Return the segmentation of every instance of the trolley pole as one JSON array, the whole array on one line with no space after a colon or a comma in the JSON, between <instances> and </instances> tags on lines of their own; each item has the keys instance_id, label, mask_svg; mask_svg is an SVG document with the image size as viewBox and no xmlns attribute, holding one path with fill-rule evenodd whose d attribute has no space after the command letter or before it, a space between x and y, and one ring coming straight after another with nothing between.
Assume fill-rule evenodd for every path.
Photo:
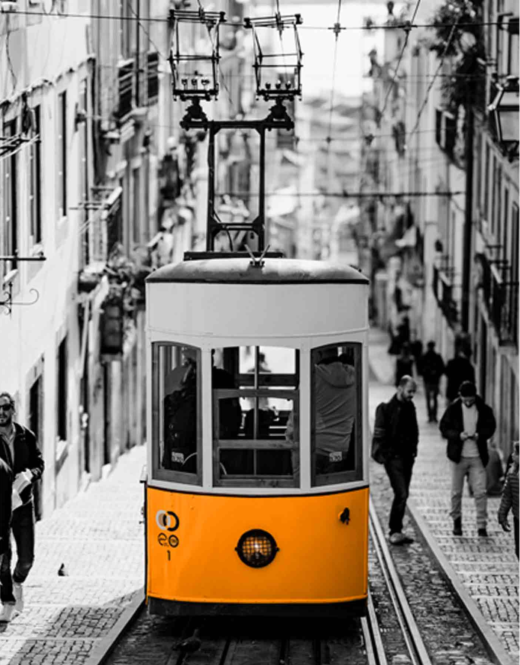
<instances>
[{"instance_id":1,"label":"trolley pole","mask_svg":"<svg viewBox=\"0 0 520 665\"><path fill-rule=\"evenodd\" d=\"M222 121L208 120L201 108L198 100L194 100L180 123L184 129L198 129L208 132L208 191L206 251L211 252L215 250L215 238L220 233L241 230L254 232L257 237L258 246L257 250L262 253L265 248L266 227L265 210L265 164L266 132L275 129L293 129L294 123L283 104L283 100L278 98L266 118L258 120L226 120ZM221 129L243 129L256 131L259 135L259 195L258 216L249 222L227 224L221 221L215 208L216 178L216 144L215 137Z\"/></svg>"}]
</instances>

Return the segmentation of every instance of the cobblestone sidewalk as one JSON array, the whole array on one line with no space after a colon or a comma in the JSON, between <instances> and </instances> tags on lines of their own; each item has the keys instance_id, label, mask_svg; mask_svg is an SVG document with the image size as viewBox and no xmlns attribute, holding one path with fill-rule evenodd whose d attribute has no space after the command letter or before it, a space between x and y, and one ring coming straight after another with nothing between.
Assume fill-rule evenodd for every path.
<instances>
[{"instance_id":1,"label":"cobblestone sidewalk","mask_svg":"<svg viewBox=\"0 0 520 665\"><path fill-rule=\"evenodd\" d=\"M450 468L446 453L446 441L441 438L437 425L428 423L424 396L420 380L415 400L420 430L419 451L414 469L411 490L411 502L425 521L441 550L449 561L485 619L506 650L517 662L519 650L519 605L518 601L519 571L512 534L503 532L496 519L500 497L488 497L488 528L489 538L477 538L475 506L466 486L463 501L463 537L453 537L452 532L452 521L449 516L450 504ZM371 331L369 356L372 380L369 392L370 418L372 423L376 406L379 402L390 399L395 390L393 386L395 357L387 355L388 335L376 329ZM372 463L371 472L372 491L377 491L377 487L388 482L383 466ZM443 407L442 397L438 406ZM439 416L444 411L440 407Z\"/></svg>"},{"instance_id":2,"label":"cobblestone sidewalk","mask_svg":"<svg viewBox=\"0 0 520 665\"><path fill-rule=\"evenodd\" d=\"M79 665L85 662L92 651L113 627L143 586L144 556L143 526L140 522L144 494L139 479L145 460L145 447L139 446L120 457L116 467L107 478L95 483L48 518L37 523L35 564L25 585L25 610L9 624L0 624L0 664L41 665L63 663L67 665ZM63 565L65 576L59 576L58 571Z\"/></svg>"}]
</instances>

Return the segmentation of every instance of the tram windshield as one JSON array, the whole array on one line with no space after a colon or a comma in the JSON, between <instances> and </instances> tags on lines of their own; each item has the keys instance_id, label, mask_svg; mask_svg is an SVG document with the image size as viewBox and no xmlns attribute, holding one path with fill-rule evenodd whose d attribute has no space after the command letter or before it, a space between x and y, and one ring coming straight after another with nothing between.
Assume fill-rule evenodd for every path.
<instances>
[{"instance_id":1,"label":"tram windshield","mask_svg":"<svg viewBox=\"0 0 520 665\"><path fill-rule=\"evenodd\" d=\"M201 427L200 420L197 416L201 411L201 373L200 350L193 347L162 343L155 343L153 347L152 357L153 367L153 393L152 406L154 465L159 479L175 480L192 484L201 484Z\"/></svg>"},{"instance_id":2,"label":"tram windshield","mask_svg":"<svg viewBox=\"0 0 520 665\"><path fill-rule=\"evenodd\" d=\"M298 378L298 351L287 348L250 346L213 349L212 389L213 393L213 435L215 451L214 477L216 486L295 487L298 483L299 456L298 447L298 405L299 401Z\"/></svg>"},{"instance_id":3,"label":"tram windshield","mask_svg":"<svg viewBox=\"0 0 520 665\"><path fill-rule=\"evenodd\" d=\"M313 349L311 353L311 422L312 478L315 486L355 480L362 478L362 380L361 351L362 345L357 342L324 346Z\"/></svg>"}]
</instances>

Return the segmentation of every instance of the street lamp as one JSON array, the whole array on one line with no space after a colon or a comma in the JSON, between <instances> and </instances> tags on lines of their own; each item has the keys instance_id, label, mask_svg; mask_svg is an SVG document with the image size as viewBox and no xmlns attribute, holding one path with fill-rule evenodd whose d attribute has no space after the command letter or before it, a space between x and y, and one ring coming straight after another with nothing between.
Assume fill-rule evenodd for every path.
<instances>
[{"instance_id":1,"label":"street lamp","mask_svg":"<svg viewBox=\"0 0 520 665\"><path fill-rule=\"evenodd\" d=\"M488 106L488 110L493 116L498 141L505 149L511 161L518 156L519 140L519 81L518 77L512 76L507 76L503 86L498 86L498 92L492 103Z\"/></svg>"}]
</instances>

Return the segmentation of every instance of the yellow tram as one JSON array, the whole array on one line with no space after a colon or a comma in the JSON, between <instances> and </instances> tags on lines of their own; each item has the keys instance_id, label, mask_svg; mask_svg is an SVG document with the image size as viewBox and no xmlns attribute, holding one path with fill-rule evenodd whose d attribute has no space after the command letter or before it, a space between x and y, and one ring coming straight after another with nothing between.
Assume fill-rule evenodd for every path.
<instances>
[{"instance_id":1,"label":"yellow tram","mask_svg":"<svg viewBox=\"0 0 520 665\"><path fill-rule=\"evenodd\" d=\"M280 258L269 254L261 259L241 256L221 258L217 252L158 269L147 278L148 449L146 491L146 595L150 613L178 615L320 615L364 614L367 596L369 495L367 437L368 279L355 269L321 262Z\"/></svg>"}]
</instances>

